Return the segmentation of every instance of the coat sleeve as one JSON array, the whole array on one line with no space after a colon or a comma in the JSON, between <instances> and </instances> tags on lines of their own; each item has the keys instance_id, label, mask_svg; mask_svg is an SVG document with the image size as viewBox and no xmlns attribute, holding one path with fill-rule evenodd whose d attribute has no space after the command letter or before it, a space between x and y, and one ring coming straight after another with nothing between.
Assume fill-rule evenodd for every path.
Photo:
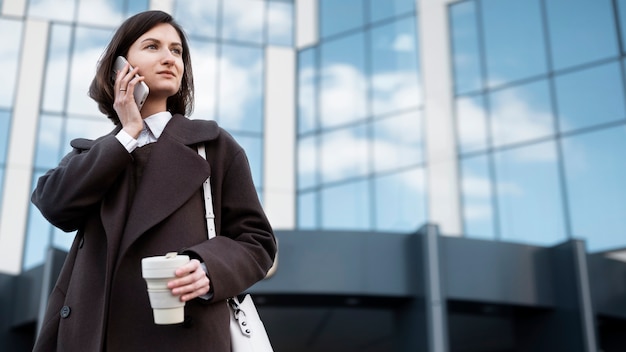
<instances>
[{"instance_id":1,"label":"coat sleeve","mask_svg":"<svg viewBox=\"0 0 626 352\"><path fill-rule=\"evenodd\" d=\"M276 252L276 244L272 228L263 210L257 195L253 182L247 157L242 149L235 156L224 176L219 204L221 204L221 229L217 237L186 250L202 259L206 265L214 294L213 300L221 300L239 294L264 277L271 266Z\"/></svg>"},{"instance_id":2,"label":"coat sleeve","mask_svg":"<svg viewBox=\"0 0 626 352\"><path fill-rule=\"evenodd\" d=\"M37 185L31 197L31 201L36 205L46 219L55 226L67 232L73 231L79 228L86 213L101 201L104 195L117 178L132 161L132 157L113 135L108 135L93 142L92 146L87 150L75 148L63 158L57 167L50 170L38 179Z\"/></svg>"}]
</instances>

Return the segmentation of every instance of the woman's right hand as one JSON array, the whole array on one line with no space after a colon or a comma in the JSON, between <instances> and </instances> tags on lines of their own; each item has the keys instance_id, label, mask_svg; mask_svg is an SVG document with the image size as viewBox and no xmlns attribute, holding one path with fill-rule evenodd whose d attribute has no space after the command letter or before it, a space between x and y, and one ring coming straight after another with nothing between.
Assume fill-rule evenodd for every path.
<instances>
[{"instance_id":1,"label":"woman's right hand","mask_svg":"<svg viewBox=\"0 0 626 352\"><path fill-rule=\"evenodd\" d=\"M137 138L143 128L143 121L140 113L134 98L134 86L145 79L141 76L135 76L139 70L136 66L133 70L129 70L129 64L126 64L124 68L117 72L114 86L115 96L113 106L117 114L125 132L134 138Z\"/></svg>"}]
</instances>

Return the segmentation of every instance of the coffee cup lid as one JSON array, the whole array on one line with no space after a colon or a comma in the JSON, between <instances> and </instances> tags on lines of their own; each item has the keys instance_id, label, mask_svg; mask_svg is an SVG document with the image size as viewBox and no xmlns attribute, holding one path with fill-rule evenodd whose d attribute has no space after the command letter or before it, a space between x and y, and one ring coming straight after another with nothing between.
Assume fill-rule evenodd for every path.
<instances>
[{"instance_id":1,"label":"coffee cup lid","mask_svg":"<svg viewBox=\"0 0 626 352\"><path fill-rule=\"evenodd\" d=\"M175 252L170 252L163 256L156 256L143 258L141 262L143 269L156 269L173 268L177 268L187 263L190 259L188 255L180 255Z\"/></svg>"}]
</instances>

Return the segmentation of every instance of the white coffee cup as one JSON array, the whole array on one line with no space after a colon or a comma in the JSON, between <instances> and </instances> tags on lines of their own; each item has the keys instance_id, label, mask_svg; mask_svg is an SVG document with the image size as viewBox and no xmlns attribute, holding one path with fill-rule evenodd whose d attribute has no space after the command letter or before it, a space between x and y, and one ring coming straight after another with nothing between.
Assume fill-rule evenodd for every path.
<instances>
[{"instance_id":1,"label":"white coffee cup","mask_svg":"<svg viewBox=\"0 0 626 352\"><path fill-rule=\"evenodd\" d=\"M153 310L154 320L155 324L175 324L184 322L184 310L185 302L180 302L180 296L175 296L167 286L168 282L176 277L175 274L176 269L190 261L189 255L179 255L174 251L163 256L147 257L142 259L142 275L146 282L151 306Z\"/></svg>"}]
</instances>

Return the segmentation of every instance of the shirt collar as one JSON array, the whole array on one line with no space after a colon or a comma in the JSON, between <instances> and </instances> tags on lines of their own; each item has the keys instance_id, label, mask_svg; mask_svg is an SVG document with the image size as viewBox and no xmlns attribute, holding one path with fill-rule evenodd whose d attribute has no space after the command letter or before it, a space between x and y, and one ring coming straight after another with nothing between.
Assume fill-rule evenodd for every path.
<instances>
[{"instance_id":1,"label":"shirt collar","mask_svg":"<svg viewBox=\"0 0 626 352\"><path fill-rule=\"evenodd\" d=\"M162 133L165 127L169 121L172 117L172 114L168 111L164 111L152 115L144 119L144 121L147 126L152 134L158 139Z\"/></svg>"}]
</instances>

